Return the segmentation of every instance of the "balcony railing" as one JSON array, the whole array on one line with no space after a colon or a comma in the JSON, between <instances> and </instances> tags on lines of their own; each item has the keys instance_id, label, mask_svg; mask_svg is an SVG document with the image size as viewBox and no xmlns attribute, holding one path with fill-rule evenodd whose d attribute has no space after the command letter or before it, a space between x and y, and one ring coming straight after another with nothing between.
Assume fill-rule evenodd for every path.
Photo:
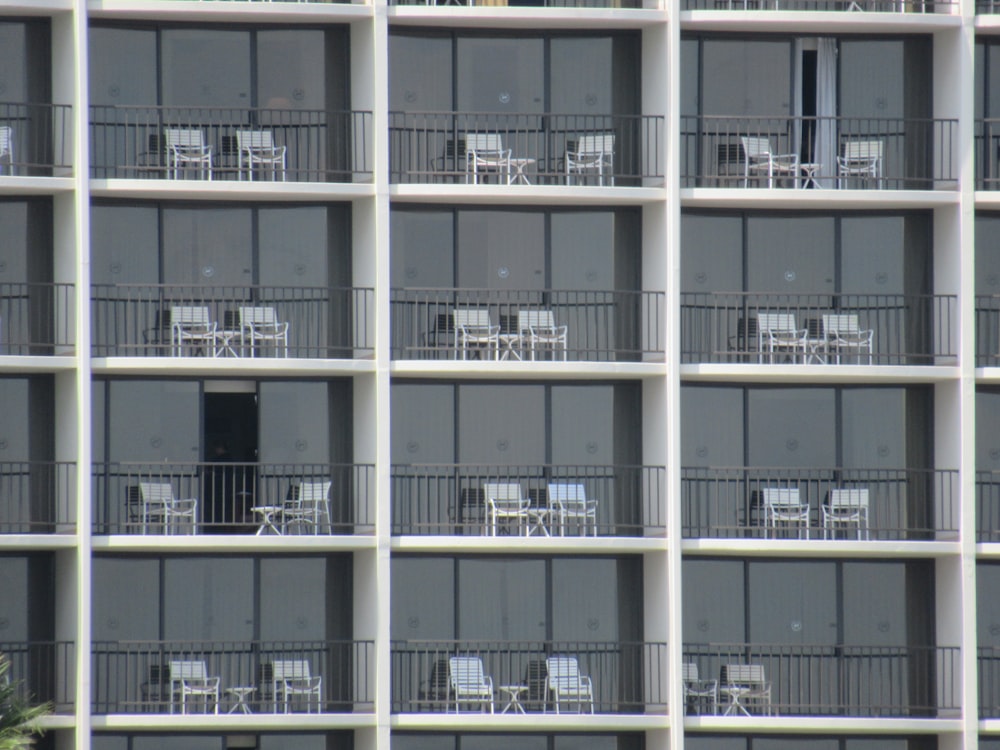
<instances>
[{"instance_id":1,"label":"balcony railing","mask_svg":"<svg viewBox=\"0 0 1000 750\"><path fill-rule=\"evenodd\" d=\"M229 462L175 463L134 463L95 464L93 468L94 534L157 535L229 534L346 535L371 533L373 529L374 467L370 464L274 464ZM305 485L307 497L299 497Z\"/></svg>"},{"instance_id":2,"label":"balcony railing","mask_svg":"<svg viewBox=\"0 0 1000 750\"><path fill-rule=\"evenodd\" d=\"M976 471L976 509L977 517L976 521L977 541L985 543L994 542L1000 542L1000 471Z\"/></svg>"},{"instance_id":3,"label":"balcony railing","mask_svg":"<svg viewBox=\"0 0 1000 750\"><path fill-rule=\"evenodd\" d=\"M544 537L573 535L598 536L662 536L665 532L665 467L650 466L552 465L509 466L458 464L392 465L393 535L514 535ZM515 516L500 517L494 522L488 509L487 484L517 485L527 503ZM574 489L581 502L590 503L593 511L589 518L579 515L582 506L576 508L577 514L561 514L558 500L549 496L550 485L582 486L582 495Z\"/></svg>"},{"instance_id":4,"label":"balcony railing","mask_svg":"<svg viewBox=\"0 0 1000 750\"><path fill-rule=\"evenodd\" d=\"M1000 648L989 646L980 646L977 650L979 713L979 719L993 719L1000 718Z\"/></svg>"},{"instance_id":5,"label":"balcony railing","mask_svg":"<svg viewBox=\"0 0 1000 750\"><path fill-rule=\"evenodd\" d=\"M741 10L822 11L877 12L886 13L937 13L952 14L957 4L956 0L684 0L683 10Z\"/></svg>"},{"instance_id":6,"label":"balcony railing","mask_svg":"<svg viewBox=\"0 0 1000 750\"><path fill-rule=\"evenodd\" d=\"M957 359L957 300L955 295L845 294L791 294L739 292L682 293L681 330L681 357L683 363L690 363L936 365L955 364ZM824 315L852 316L858 330L871 333L871 347L841 345L824 324ZM758 317L764 312L790 316L800 337L797 343L772 347Z\"/></svg>"},{"instance_id":7,"label":"balcony railing","mask_svg":"<svg viewBox=\"0 0 1000 750\"><path fill-rule=\"evenodd\" d=\"M590 115L522 113L418 112L389 112L390 183L413 183L468 184L472 183L566 185L663 186L664 117L648 115ZM594 170L567 174L566 153L585 136L599 136L613 145L613 154L607 156L608 163L602 177ZM498 140L503 149L509 149L510 167L488 173L474 173L466 145L470 134L486 134Z\"/></svg>"},{"instance_id":8,"label":"balcony railing","mask_svg":"<svg viewBox=\"0 0 1000 750\"><path fill-rule=\"evenodd\" d=\"M956 538L958 528L960 497L957 470L763 467L687 467L682 469L681 489L682 505L682 533L685 538L703 538L887 540L911 541ZM792 522L788 520L771 521L766 512L763 489L799 489L799 503L808 506L807 517ZM867 490L865 495L854 495L852 499L865 497L864 519L849 522L830 509L831 491L844 490Z\"/></svg>"},{"instance_id":9,"label":"balcony railing","mask_svg":"<svg viewBox=\"0 0 1000 750\"><path fill-rule=\"evenodd\" d=\"M162 356L348 358L363 356L372 352L374 335L374 296L372 288L326 287L291 287L129 284L91 286L93 356ZM253 341L249 327L243 325L240 308L271 308L276 322L287 324L287 341L276 341L273 336ZM172 324L171 313L179 308L205 308L210 327L214 324L214 334L192 344L185 339L182 330Z\"/></svg>"},{"instance_id":10,"label":"balcony railing","mask_svg":"<svg viewBox=\"0 0 1000 750\"><path fill-rule=\"evenodd\" d=\"M76 464L68 462L36 461L0 461L0 534L25 534L74 533L76 524Z\"/></svg>"},{"instance_id":11,"label":"balcony railing","mask_svg":"<svg viewBox=\"0 0 1000 750\"><path fill-rule=\"evenodd\" d=\"M92 710L93 714L146 713L167 714L184 712L179 675L171 675L171 662L203 664L206 678L219 678L219 699L217 704L213 696L190 701L187 711L194 713L225 713L238 705L237 693L229 688L245 688L245 708L254 713L285 713L285 701L282 693L275 694L275 665L280 662L304 662L311 678L320 677L318 695L297 695L288 703L291 712L332 713L371 712L375 694L373 641L338 640L334 641L272 641L170 642L162 641L94 642L92 648Z\"/></svg>"},{"instance_id":12,"label":"balcony railing","mask_svg":"<svg viewBox=\"0 0 1000 750\"><path fill-rule=\"evenodd\" d=\"M391 290L391 346L393 359L452 359L485 358L512 361L550 360L561 361L662 361L664 354L664 293L618 290L509 290L408 288ZM499 326L496 346L464 346L454 323L456 311L475 310L488 312L490 325ZM565 340L558 343L533 343L528 329L521 326L521 321L538 323L539 315L550 315L553 324L565 328Z\"/></svg>"},{"instance_id":13,"label":"balcony railing","mask_svg":"<svg viewBox=\"0 0 1000 750\"><path fill-rule=\"evenodd\" d=\"M30 283L2 282L0 286L0 355L39 355L72 354L74 349L73 338L75 315L75 294L73 285L64 283Z\"/></svg>"},{"instance_id":14,"label":"balcony railing","mask_svg":"<svg viewBox=\"0 0 1000 750\"><path fill-rule=\"evenodd\" d=\"M600 642L394 641L391 646L392 692L391 710L395 713L430 711L490 712L491 702L494 713L532 713L555 712L555 701L547 686L547 658L554 656L575 657L581 675L589 677L592 687L594 713L632 714L665 713L667 704L666 643ZM457 703L449 681L449 661L450 657L469 657L482 660L484 675L492 679L492 701L487 701L485 690L482 703ZM569 710L590 713L589 701L581 707L574 701ZM560 706L560 713L567 713L567 706Z\"/></svg>"},{"instance_id":15,"label":"balcony railing","mask_svg":"<svg viewBox=\"0 0 1000 750\"><path fill-rule=\"evenodd\" d=\"M74 709L75 659L75 644L71 642L39 641L23 642L0 642L0 654L10 661L10 669L6 676L17 685L20 698L32 704L50 703L55 713L72 713Z\"/></svg>"},{"instance_id":16,"label":"balcony railing","mask_svg":"<svg viewBox=\"0 0 1000 750\"><path fill-rule=\"evenodd\" d=\"M366 111L289 110L238 108L215 108L95 105L90 108L91 175L95 178L238 180L268 180L310 182L367 182L371 180L371 113ZM239 143L242 137L244 145L270 143L283 152L284 164L248 167ZM204 148L207 163L196 166L187 161L176 165L169 144L169 133L184 132L182 138L189 151Z\"/></svg>"},{"instance_id":17,"label":"balcony railing","mask_svg":"<svg viewBox=\"0 0 1000 750\"><path fill-rule=\"evenodd\" d=\"M698 664L698 675L703 678L721 677L721 666L733 664L760 664L770 688L770 702L759 698L745 704L750 714L870 717L936 717L957 711L961 704L961 674L960 651L959 647L911 646L811 645L685 644L683 661ZM732 716L745 714L738 708L731 708L726 699L726 684L721 679L719 713ZM706 703L700 702L701 712L707 712Z\"/></svg>"},{"instance_id":18,"label":"balcony railing","mask_svg":"<svg viewBox=\"0 0 1000 750\"><path fill-rule=\"evenodd\" d=\"M976 349L976 367L995 367L1000 366L1000 294L995 295L976 295L975 323Z\"/></svg>"},{"instance_id":19,"label":"balcony railing","mask_svg":"<svg viewBox=\"0 0 1000 750\"><path fill-rule=\"evenodd\" d=\"M0 142L9 138L8 148L0 148L0 176L68 176L72 175L73 153L73 131L72 108L68 105L32 103L0 103Z\"/></svg>"},{"instance_id":20,"label":"balcony railing","mask_svg":"<svg viewBox=\"0 0 1000 750\"><path fill-rule=\"evenodd\" d=\"M463 6L494 7L511 5L521 8L527 6L553 8L608 8L617 9L622 8L635 9L644 7L642 0L533 0L526 2L519 0L510 3L506 0L389 0L389 5L428 6L444 7L455 6Z\"/></svg>"},{"instance_id":21,"label":"balcony railing","mask_svg":"<svg viewBox=\"0 0 1000 750\"><path fill-rule=\"evenodd\" d=\"M683 116L681 120L681 187L763 188L774 187L821 189L955 189L957 185L957 120L901 118ZM769 177L767 159L751 159L748 165L745 139L766 139L772 154L795 154L799 161L796 169L792 159L782 159ZM871 157L866 166L856 159L852 170L841 162L851 151ZM828 146L816 150L817 137ZM869 167L873 174L864 177L865 166Z\"/></svg>"}]
</instances>

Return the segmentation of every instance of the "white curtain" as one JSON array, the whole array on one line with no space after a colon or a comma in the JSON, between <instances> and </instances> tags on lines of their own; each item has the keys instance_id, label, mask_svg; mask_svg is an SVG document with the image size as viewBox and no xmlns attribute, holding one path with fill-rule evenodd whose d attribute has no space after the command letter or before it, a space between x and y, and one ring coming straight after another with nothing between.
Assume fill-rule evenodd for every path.
<instances>
[{"instance_id":1,"label":"white curtain","mask_svg":"<svg viewBox=\"0 0 1000 750\"><path fill-rule=\"evenodd\" d=\"M836 101L837 73L837 49L836 40L832 38L819 38L817 42L816 105L817 125L815 132L812 161L822 165L818 172L823 178L816 180L821 187L828 188L835 187L837 144Z\"/></svg>"},{"instance_id":2,"label":"white curtain","mask_svg":"<svg viewBox=\"0 0 1000 750\"><path fill-rule=\"evenodd\" d=\"M793 48L793 59L795 63L793 67L792 126L791 139L788 150L776 145L779 150L785 153L799 153L801 158L802 128L802 79L803 74L802 70L803 40L795 38Z\"/></svg>"}]
</instances>

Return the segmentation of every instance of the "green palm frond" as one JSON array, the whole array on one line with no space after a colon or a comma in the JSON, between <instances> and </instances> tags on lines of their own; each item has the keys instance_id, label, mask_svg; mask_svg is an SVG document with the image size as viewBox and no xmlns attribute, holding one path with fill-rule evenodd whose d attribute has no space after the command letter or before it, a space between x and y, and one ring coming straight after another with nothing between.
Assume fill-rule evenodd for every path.
<instances>
[{"instance_id":1,"label":"green palm frond","mask_svg":"<svg viewBox=\"0 0 1000 750\"><path fill-rule=\"evenodd\" d=\"M44 732L40 725L40 719L51 711L50 704L31 705L24 700L19 689L19 682L9 680L10 662L6 656L0 654L0 750L23 750L33 744L35 735L40 735Z\"/></svg>"}]
</instances>

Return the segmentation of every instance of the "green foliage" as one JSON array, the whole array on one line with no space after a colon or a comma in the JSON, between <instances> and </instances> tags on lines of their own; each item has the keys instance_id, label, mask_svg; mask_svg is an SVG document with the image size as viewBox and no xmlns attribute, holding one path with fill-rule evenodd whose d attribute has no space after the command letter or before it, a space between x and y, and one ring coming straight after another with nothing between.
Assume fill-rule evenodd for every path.
<instances>
[{"instance_id":1,"label":"green foliage","mask_svg":"<svg viewBox=\"0 0 1000 750\"><path fill-rule=\"evenodd\" d=\"M0 654L0 750L26 750L34 741L34 735L39 735L43 733L39 720L50 712L51 706L47 704L32 706L23 699L18 683L9 679L10 662L6 656Z\"/></svg>"}]
</instances>

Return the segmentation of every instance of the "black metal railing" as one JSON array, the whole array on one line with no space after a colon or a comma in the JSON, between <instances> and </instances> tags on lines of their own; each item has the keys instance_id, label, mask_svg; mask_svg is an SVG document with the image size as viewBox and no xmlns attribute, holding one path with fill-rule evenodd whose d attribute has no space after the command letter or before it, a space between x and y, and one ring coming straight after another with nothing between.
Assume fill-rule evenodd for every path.
<instances>
[{"instance_id":1,"label":"black metal railing","mask_svg":"<svg viewBox=\"0 0 1000 750\"><path fill-rule=\"evenodd\" d=\"M372 533L374 526L374 466L370 464L275 464L230 462L160 463L98 463L93 466L94 534L156 535L231 534L344 535ZM304 486L308 498L299 494Z\"/></svg>"},{"instance_id":2,"label":"black metal railing","mask_svg":"<svg viewBox=\"0 0 1000 750\"><path fill-rule=\"evenodd\" d=\"M0 103L0 176L71 176L73 167L73 132L72 109L70 105L34 103Z\"/></svg>"},{"instance_id":3,"label":"black metal railing","mask_svg":"<svg viewBox=\"0 0 1000 750\"><path fill-rule=\"evenodd\" d=\"M174 284L116 284L91 286L93 356L192 356L227 357L351 358L372 353L374 338L374 291L370 288L332 287L178 285ZM191 343L184 337L183 329L173 325L172 315L191 317L190 308L202 308L215 334ZM275 328L257 327L265 336L255 339L245 322L253 322L255 313L248 311L245 320L240 308L270 308L277 324L286 324L284 338L274 336ZM189 308L184 314L177 308Z\"/></svg>"},{"instance_id":4,"label":"black metal railing","mask_svg":"<svg viewBox=\"0 0 1000 750\"><path fill-rule=\"evenodd\" d=\"M390 183L470 183L568 185L663 186L664 117L648 115L588 115L525 113L421 112L389 112ZM603 177L593 170L567 172L566 153L587 136L597 136L612 147L612 154L606 154ZM509 152L510 165L485 174L475 174L467 145L470 135L488 136Z\"/></svg>"},{"instance_id":5,"label":"black metal railing","mask_svg":"<svg viewBox=\"0 0 1000 750\"><path fill-rule=\"evenodd\" d=\"M196 179L207 180L269 180L311 182L368 182L372 179L371 142L372 113L365 111L290 110L274 109L95 105L90 107L91 175L96 178ZM248 167L240 140L244 146L268 144L283 152L283 162ZM172 138L180 138L190 152L203 149L205 164L175 160L170 144Z\"/></svg>"},{"instance_id":6,"label":"black metal railing","mask_svg":"<svg viewBox=\"0 0 1000 750\"><path fill-rule=\"evenodd\" d=\"M17 693L21 699L33 704L49 703L55 713L72 713L75 705L75 644L71 642L49 641L30 641L26 642L0 642L0 655L10 661L10 668L6 676L11 682L17 684Z\"/></svg>"},{"instance_id":7,"label":"black metal railing","mask_svg":"<svg viewBox=\"0 0 1000 750\"><path fill-rule=\"evenodd\" d=\"M142 713L181 713L185 710L180 679L184 673L203 672L207 679L218 678L218 701L213 694L192 698L186 710L193 713L225 713L234 707L240 710L238 692L229 688L243 688L245 709L254 713L285 713L287 704L280 683L275 681L275 669L283 670L279 663L297 662L297 666L284 668L288 675L297 674L305 688L305 669L317 691L289 696L288 712L336 713L369 712L373 710L375 688L374 671L374 645L372 641L330 640L326 641L202 641L180 642L156 641L97 641L92 644L92 710L93 714Z\"/></svg>"},{"instance_id":8,"label":"black metal railing","mask_svg":"<svg viewBox=\"0 0 1000 750\"><path fill-rule=\"evenodd\" d=\"M74 533L76 524L76 464L69 462L39 461L2 461L0 468L0 534L25 534Z\"/></svg>"},{"instance_id":9,"label":"black metal railing","mask_svg":"<svg viewBox=\"0 0 1000 750\"><path fill-rule=\"evenodd\" d=\"M960 512L958 476L955 470L767 467L684 467L681 476L682 533L685 538L710 538L892 540L908 541L956 539ZM788 520L788 513L774 521L766 514L764 489L798 489L798 502L807 508L800 519ZM865 503L863 518L848 520L830 505L832 491L845 490L865 490L862 495L855 494L850 502Z\"/></svg>"},{"instance_id":10,"label":"black metal railing","mask_svg":"<svg viewBox=\"0 0 1000 750\"><path fill-rule=\"evenodd\" d=\"M520 290L399 288L390 290L391 312L391 349L393 359L451 359L486 358L513 361L549 360L562 361L662 361L664 354L664 296L663 292L618 290ZM487 311L491 326L498 326L496 346L464 346L455 324L455 313L463 314L467 310ZM527 324L531 322L537 326L542 319L560 328L561 341L532 340Z\"/></svg>"},{"instance_id":11,"label":"black metal railing","mask_svg":"<svg viewBox=\"0 0 1000 750\"><path fill-rule=\"evenodd\" d=\"M955 189L957 185L957 120L904 118L682 116L681 121L681 187L857 189ZM769 147L770 153L787 157L775 160L769 172L768 160L757 149ZM867 159L856 158L849 164L844 161L848 154L863 154Z\"/></svg>"},{"instance_id":12,"label":"black metal railing","mask_svg":"<svg viewBox=\"0 0 1000 750\"><path fill-rule=\"evenodd\" d=\"M956 0L684 0L683 10L748 10L752 11L765 10L796 11L841 11L865 13L917 13L921 14L934 13L953 14L958 4Z\"/></svg>"},{"instance_id":13,"label":"black metal railing","mask_svg":"<svg viewBox=\"0 0 1000 750\"><path fill-rule=\"evenodd\" d=\"M552 465L508 466L459 464L421 464L417 465L393 465L391 469L392 533L396 535L514 535L544 537L572 535L601 536L661 536L665 533L666 493L665 467L652 466ZM526 503L512 515L498 515L495 520L489 509L488 485L518 485ZM582 485L583 491L571 490L579 501L573 513L561 513L557 498L550 497L550 485ZM553 491L570 492L563 487ZM591 516L583 515L589 508Z\"/></svg>"},{"instance_id":14,"label":"black metal railing","mask_svg":"<svg viewBox=\"0 0 1000 750\"><path fill-rule=\"evenodd\" d=\"M980 646L977 650L978 695L979 699L978 714L980 719L991 719L1000 718L1000 648L992 646Z\"/></svg>"},{"instance_id":15,"label":"black metal railing","mask_svg":"<svg viewBox=\"0 0 1000 750\"><path fill-rule=\"evenodd\" d=\"M946 646L873 646L836 644L822 645L684 644L684 662L697 664L700 678L720 678L718 713L731 716L744 715L743 705L749 714L873 717L937 717L958 710L961 704L961 664L959 648ZM770 688L769 700L760 695L734 706L729 696L733 695L721 673L723 667L731 664L761 666L766 681L760 689ZM707 711L706 702L698 701L701 712Z\"/></svg>"},{"instance_id":16,"label":"black metal railing","mask_svg":"<svg viewBox=\"0 0 1000 750\"><path fill-rule=\"evenodd\" d=\"M560 712L604 713L625 714L665 713L667 704L666 644L647 642L569 642L547 641L518 642L476 641L394 641L391 645L391 712L398 713L426 711L479 712L516 712L556 712L555 694L549 689L547 658L560 656L575 659L579 675L589 677L592 699L559 706ZM457 700L450 673L452 656L475 668L476 659L483 664L483 675L491 681L492 693L488 701L484 689L481 702Z\"/></svg>"},{"instance_id":17,"label":"black metal railing","mask_svg":"<svg viewBox=\"0 0 1000 750\"><path fill-rule=\"evenodd\" d=\"M974 126L975 168L976 172L975 187L979 190L995 190L1000 189L1000 119L996 118L975 119ZM977 4L977 13L995 13L992 2L988 4Z\"/></svg>"},{"instance_id":18,"label":"black metal railing","mask_svg":"<svg viewBox=\"0 0 1000 750\"><path fill-rule=\"evenodd\" d=\"M2 282L0 286L0 355L39 355L72 354L74 349L75 293L74 285L66 283Z\"/></svg>"},{"instance_id":19,"label":"black metal railing","mask_svg":"<svg viewBox=\"0 0 1000 750\"><path fill-rule=\"evenodd\" d=\"M920 365L954 365L957 360L957 299L955 295L863 294L795 294L739 292L690 292L681 294L681 360L685 363L753 363ZM782 318L766 318L772 323L794 323L799 338L794 342L789 339L790 330L782 330L778 345L774 346L760 320L761 314L779 314ZM840 339L831 332L845 325L845 316L849 316L858 333L870 334L870 343L865 346L858 335L847 334Z\"/></svg>"},{"instance_id":20,"label":"black metal railing","mask_svg":"<svg viewBox=\"0 0 1000 750\"><path fill-rule=\"evenodd\" d=\"M976 520L977 542L1000 542L1000 471L976 471Z\"/></svg>"}]
</instances>

